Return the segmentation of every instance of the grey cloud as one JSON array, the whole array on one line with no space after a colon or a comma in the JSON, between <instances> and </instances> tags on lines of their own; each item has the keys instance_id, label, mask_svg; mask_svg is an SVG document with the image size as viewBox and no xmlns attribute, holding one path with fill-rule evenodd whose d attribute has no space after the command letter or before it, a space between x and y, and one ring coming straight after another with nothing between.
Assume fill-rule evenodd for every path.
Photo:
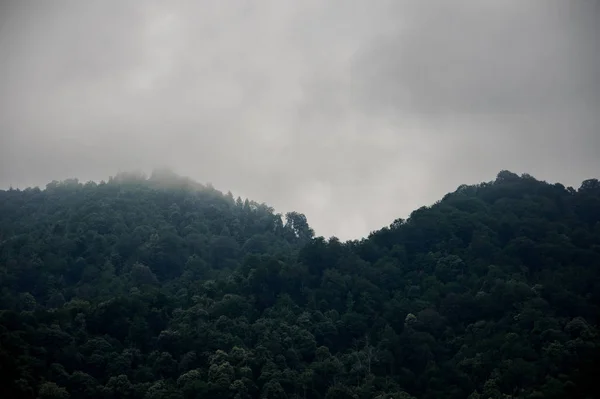
<instances>
[{"instance_id":1,"label":"grey cloud","mask_svg":"<svg viewBox=\"0 0 600 399\"><path fill-rule=\"evenodd\" d=\"M318 234L357 238L424 204L430 204L460 184L489 180L502 168L575 185L598 172L600 145L600 99L597 6L595 2L441 1L240 1L85 1L21 2L14 0L0 5L0 50L5 60L0 65L0 186L43 185L50 180L71 177L100 180L122 170L169 166L178 172L221 189L269 203L279 211L296 210L305 213Z\"/></svg>"},{"instance_id":2,"label":"grey cloud","mask_svg":"<svg viewBox=\"0 0 600 399\"><path fill-rule=\"evenodd\" d=\"M360 106L382 111L390 107L426 114L466 113L471 114L517 114L554 111L575 105L587 108L598 103L600 80L598 72L600 65L600 45L598 41L600 30L597 26L598 7L596 2L573 2L551 1L544 3L510 1L501 2L483 1L431 2L412 8L397 7L407 12L397 31L366 46L354 65Z\"/></svg>"}]
</instances>

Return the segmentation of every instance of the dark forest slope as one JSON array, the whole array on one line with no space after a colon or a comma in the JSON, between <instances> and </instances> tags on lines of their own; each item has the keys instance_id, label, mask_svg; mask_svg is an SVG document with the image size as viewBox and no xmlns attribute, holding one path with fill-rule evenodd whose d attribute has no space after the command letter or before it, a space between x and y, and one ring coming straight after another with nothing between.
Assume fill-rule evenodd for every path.
<instances>
[{"instance_id":1,"label":"dark forest slope","mask_svg":"<svg viewBox=\"0 0 600 399\"><path fill-rule=\"evenodd\" d=\"M124 174L105 183L52 182L45 190L33 189L0 191L0 374L3 397L44 398L445 398L596 398L600 389L595 379L600 362L600 182L587 179L578 190L503 171L494 182L461 187L432 206L414 211L408 220L398 220L364 240L347 242L314 238L303 214L289 213L285 220L266 205L241 200L181 178L158 173L149 179Z\"/></svg>"}]
</instances>

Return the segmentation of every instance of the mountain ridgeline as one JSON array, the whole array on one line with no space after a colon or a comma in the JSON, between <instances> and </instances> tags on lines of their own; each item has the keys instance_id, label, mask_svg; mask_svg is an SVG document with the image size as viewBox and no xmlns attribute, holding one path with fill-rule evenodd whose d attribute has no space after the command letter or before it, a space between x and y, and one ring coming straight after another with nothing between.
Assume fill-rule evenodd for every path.
<instances>
[{"instance_id":1,"label":"mountain ridgeline","mask_svg":"<svg viewBox=\"0 0 600 399\"><path fill-rule=\"evenodd\" d=\"M460 187L432 206L420 209L361 240L344 242L315 236L303 214L292 212L282 216L268 206L241 199L162 171L149 177L124 173L103 183L52 182L43 190L36 188L0 191L0 376L4 398L186 399L191 398L379 398L525 399L600 398L600 336L600 181L586 179L578 190L502 170L493 182Z\"/></svg>"}]
</instances>

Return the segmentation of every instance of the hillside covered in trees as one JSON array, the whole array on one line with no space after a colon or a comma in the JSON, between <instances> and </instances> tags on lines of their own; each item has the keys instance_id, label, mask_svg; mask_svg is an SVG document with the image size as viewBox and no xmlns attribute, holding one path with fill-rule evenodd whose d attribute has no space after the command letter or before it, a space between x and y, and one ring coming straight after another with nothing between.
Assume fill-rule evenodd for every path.
<instances>
[{"instance_id":1,"label":"hillside covered in trees","mask_svg":"<svg viewBox=\"0 0 600 399\"><path fill-rule=\"evenodd\" d=\"M460 187L435 204L414 211L407 220L400 219L360 241L342 242L315 236L303 214L292 212L282 217L272 209L163 172L150 177L122 174L103 183L52 182L44 189L0 190L0 373L2 398L186 399L191 398L378 398L411 399L600 398L600 181L586 179L578 190L503 171L492 182Z\"/></svg>"}]
</instances>

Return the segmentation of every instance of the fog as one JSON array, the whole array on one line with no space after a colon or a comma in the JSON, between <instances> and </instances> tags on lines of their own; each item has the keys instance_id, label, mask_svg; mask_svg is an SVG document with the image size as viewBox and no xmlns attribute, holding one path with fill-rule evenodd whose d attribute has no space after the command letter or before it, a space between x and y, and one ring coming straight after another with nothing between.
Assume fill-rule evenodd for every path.
<instances>
[{"instance_id":1,"label":"fog","mask_svg":"<svg viewBox=\"0 0 600 399\"><path fill-rule=\"evenodd\" d=\"M502 168L577 187L584 179L600 176L600 3L595 1L366 1L339 0L205 1L32 1L8 0L0 4L0 187L24 187L72 177L98 181L122 171L167 167L196 180L272 206L279 212L294 210L305 214L318 235L358 238L440 198L461 184L492 180Z\"/></svg>"}]
</instances>

